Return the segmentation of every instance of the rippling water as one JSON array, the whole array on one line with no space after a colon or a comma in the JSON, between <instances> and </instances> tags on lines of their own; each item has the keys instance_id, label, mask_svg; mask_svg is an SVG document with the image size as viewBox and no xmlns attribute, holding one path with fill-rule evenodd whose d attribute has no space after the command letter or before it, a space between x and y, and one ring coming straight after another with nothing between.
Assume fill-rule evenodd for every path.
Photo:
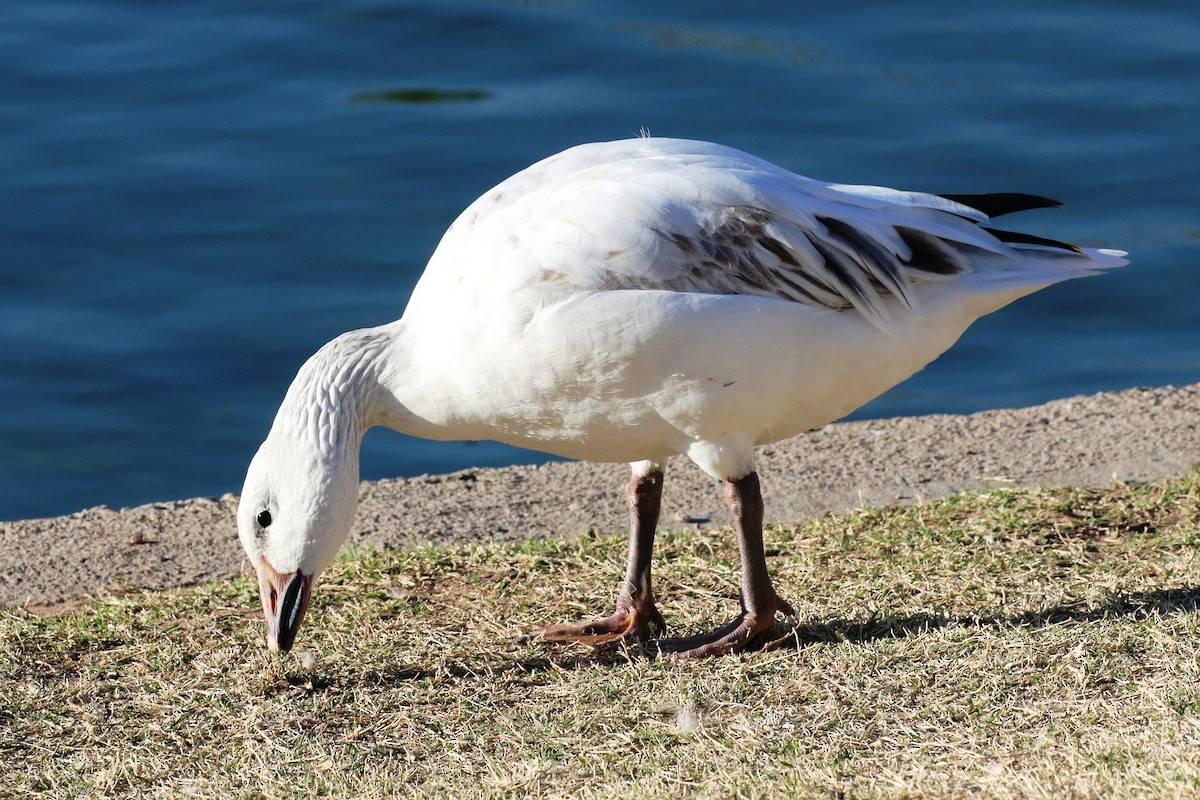
<instances>
[{"instance_id":1,"label":"rippling water","mask_svg":"<svg viewBox=\"0 0 1200 800\"><path fill-rule=\"evenodd\" d=\"M334 334L395 319L441 232L473 197L530 162L575 143L651 133L725 142L817 178L947 192L1022 190L1062 198L1066 208L1026 214L1021 226L1046 236L1131 250L1135 263L1116 274L1055 287L984 320L934 366L858 413L859 417L958 411L1032 403L1080 392L1200 380L1197 254L1200 249L1200 14L1194 3L1035 2L868 4L769 2L269 2L265 3L6 0L0 20L0 519L63 513L98 503L122 505L235 490L288 382L303 359ZM499 444L430 443L376 431L364 445L364 478L543 459Z\"/></svg>"}]
</instances>

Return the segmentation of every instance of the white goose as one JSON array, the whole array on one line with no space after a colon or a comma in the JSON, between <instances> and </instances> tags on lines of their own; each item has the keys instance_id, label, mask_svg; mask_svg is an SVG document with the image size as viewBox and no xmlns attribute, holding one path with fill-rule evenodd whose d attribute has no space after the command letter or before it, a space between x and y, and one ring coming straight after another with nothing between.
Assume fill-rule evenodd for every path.
<instances>
[{"instance_id":1,"label":"white goose","mask_svg":"<svg viewBox=\"0 0 1200 800\"><path fill-rule=\"evenodd\" d=\"M536 629L527 636L548 641L645 640L666 630L651 589L651 555L666 460L682 453L726 486L742 557L742 613L707 635L653 642L659 653L699 657L739 650L773 626L776 613L793 613L771 584L762 547L763 503L755 470L754 446L791 437L843 416L921 369L949 347L974 320L1045 286L1126 263L1121 251L1084 249L1042 238L980 227L991 216L1058 203L1029 195L934 195L813 181L726 146L683 140L641 138L579 146L545 159L511 177L473 203L450 227L430 261L400 321L344 334L323 347L301 367L248 471L238 517L241 542L258 573L270 648L288 651L309 605L314 582L348 535L357 502L360 439L375 424L430 439L492 439L575 459L630 462L631 537L626 577L608 618Z\"/></svg>"}]
</instances>

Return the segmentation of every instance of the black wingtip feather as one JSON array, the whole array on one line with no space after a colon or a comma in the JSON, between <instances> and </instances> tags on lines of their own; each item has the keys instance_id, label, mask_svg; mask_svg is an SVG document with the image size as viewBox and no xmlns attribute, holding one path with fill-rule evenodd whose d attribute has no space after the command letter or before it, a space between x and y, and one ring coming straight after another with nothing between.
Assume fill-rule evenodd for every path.
<instances>
[{"instance_id":1,"label":"black wingtip feather","mask_svg":"<svg viewBox=\"0 0 1200 800\"><path fill-rule=\"evenodd\" d=\"M1067 250L1081 255L1085 252L1077 246L1055 240L1028 234L991 228L983 229L1001 241L1010 244L1024 244L1041 246Z\"/></svg>"},{"instance_id":2,"label":"black wingtip feather","mask_svg":"<svg viewBox=\"0 0 1200 800\"><path fill-rule=\"evenodd\" d=\"M1063 205L1060 201L1036 195L1017 193L993 193L989 194L943 194L939 196L977 210L991 218L1021 211L1043 208L1057 207Z\"/></svg>"}]
</instances>

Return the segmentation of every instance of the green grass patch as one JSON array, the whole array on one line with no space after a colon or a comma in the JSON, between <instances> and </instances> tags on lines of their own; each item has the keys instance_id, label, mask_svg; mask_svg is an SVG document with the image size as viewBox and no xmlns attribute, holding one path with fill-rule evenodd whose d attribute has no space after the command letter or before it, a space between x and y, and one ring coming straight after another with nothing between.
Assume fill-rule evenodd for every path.
<instances>
[{"instance_id":1,"label":"green grass patch","mask_svg":"<svg viewBox=\"0 0 1200 800\"><path fill-rule=\"evenodd\" d=\"M0 611L0 796L216 798L353 797L1191 797L1200 792L1200 472L1147 486L975 493L903 509L870 510L767 531L775 583L799 613L796 628L779 625L779 646L749 654L697 662L659 662L632 650L517 644L514 635L529 627L609 612L624 563L624 535L508 546L355 553L340 559L322 580L294 652L280 657L264 650L255 583L241 580L180 592L105 598L73 613L49 617ZM662 532L655 567L661 609L677 633L697 632L736 612L737 550L728 528Z\"/></svg>"}]
</instances>

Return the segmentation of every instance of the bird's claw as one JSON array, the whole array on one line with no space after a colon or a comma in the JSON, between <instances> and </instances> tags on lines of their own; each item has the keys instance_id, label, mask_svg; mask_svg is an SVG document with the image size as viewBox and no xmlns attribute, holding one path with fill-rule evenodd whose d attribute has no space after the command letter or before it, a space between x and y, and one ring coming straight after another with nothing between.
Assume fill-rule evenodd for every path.
<instances>
[{"instance_id":1,"label":"bird's claw","mask_svg":"<svg viewBox=\"0 0 1200 800\"><path fill-rule=\"evenodd\" d=\"M654 640L647 644L662 657L669 660L714 656L744 650L774 627L776 613L792 618L797 615L790 603L775 595L769 606L769 611L756 612L743 609L741 614L730 622L708 633L684 638Z\"/></svg>"},{"instance_id":2,"label":"bird's claw","mask_svg":"<svg viewBox=\"0 0 1200 800\"><path fill-rule=\"evenodd\" d=\"M517 640L521 642L551 642L562 643L569 642L594 645L616 642L640 642L648 640L653 633L662 633L666 631L665 621L651 599L640 604L619 605L616 611L608 617L587 622L555 624L534 629L523 634Z\"/></svg>"}]
</instances>

